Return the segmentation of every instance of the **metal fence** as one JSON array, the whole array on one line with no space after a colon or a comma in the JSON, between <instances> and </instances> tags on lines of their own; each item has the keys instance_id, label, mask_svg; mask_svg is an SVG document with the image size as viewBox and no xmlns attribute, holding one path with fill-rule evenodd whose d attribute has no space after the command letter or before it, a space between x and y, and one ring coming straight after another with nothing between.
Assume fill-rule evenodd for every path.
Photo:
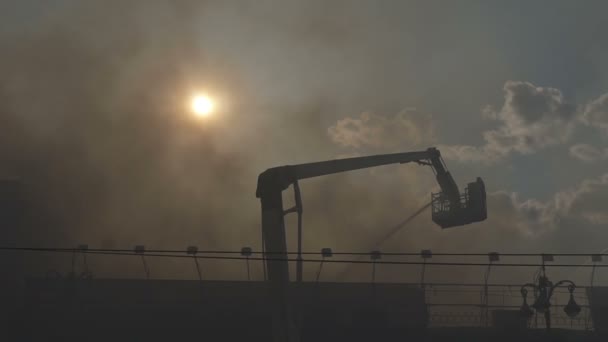
<instances>
[{"instance_id":1,"label":"metal fence","mask_svg":"<svg viewBox=\"0 0 608 342\"><path fill-rule=\"evenodd\" d=\"M484 284L433 284L425 287L425 294L428 307L430 327L491 327L495 325L493 321L493 311L513 310L519 313L522 303L522 297L519 291L519 286L509 285L492 284L487 292ZM593 321L591 315L587 293L582 291L574 296L575 300L581 306L581 312L574 318L568 317L563 310L569 298L569 292L558 288L552 299L552 305L550 309L551 327L564 329L593 330ZM528 328L546 329L545 315L536 313L528 322ZM476 302L474 297L480 298Z\"/></svg>"}]
</instances>

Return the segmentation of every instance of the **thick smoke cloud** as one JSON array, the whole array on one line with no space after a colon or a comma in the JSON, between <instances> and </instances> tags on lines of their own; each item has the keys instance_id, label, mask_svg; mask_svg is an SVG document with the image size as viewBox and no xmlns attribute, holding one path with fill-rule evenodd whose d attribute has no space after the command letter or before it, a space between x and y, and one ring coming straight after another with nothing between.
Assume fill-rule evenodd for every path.
<instances>
[{"instance_id":1,"label":"thick smoke cloud","mask_svg":"<svg viewBox=\"0 0 608 342\"><path fill-rule=\"evenodd\" d=\"M238 6L185 3L170 5L156 2L141 6L129 1L116 8L88 2L75 2L38 20L36 25L2 35L6 53L0 63L1 83L0 157L3 177L19 178L23 185L28 221L17 233L6 233L16 245L71 247L84 242L92 248L130 248L137 243L152 248L183 248L191 244L203 249L237 249L245 245L260 249L259 202L254 196L257 174L270 166L331 158L346 152L327 136L327 128L337 124L329 118L341 107L320 97L319 80L306 74L320 65L305 67L307 57L298 62L305 70L269 73L278 64L264 60L271 51L292 51L313 46L333 46L337 41L347 45L356 34L327 17L311 27L297 12L310 12L314 9L285 7L279 11L301 19L273 22L255 5L243 17ZM422 176L408 167L340 175L302 183L306 208L305 246L312 250L327 246L345 250L359 250L422 203L418 195L428 196L433 180L429 172ZM199 122L192 119L185 107L189 96L201 84L213 84L215 94L229 93L223 103L227 109L215 121ZM140 268L137 260L115 262L90 260L96 273L114 275L122 268L127 275ZM156 260L151 266L155 276L174 275L189 271L191 266ZM242 275L242 264L214 264L209 266L213 277ZM253 44L238 37L249 34L265 43L267 34L285 36L270 40L275 47ZM62 269L70 263L62 259L54 266L42 265L39 272L51 267ZM264 83L278 92L272 96L259 86ZM208 21L223 29L213 35ZM292 230L288 230L290 248L295 247ZM260 59L255 68L248 64L253 56ZM380 145L377 149L404 148L411 147ZM298 85L287 94L280 92L293 84ZM236 45L226 43L221 37L229 36ZM32 256L32 264L40 264L43 259ZM208 18L200 27L195 18ZM408 139L421 132L409 130ZM236 19L243 20L239 26L231 25ZM424 144L421 134L414 142ZM411 110L399 114L408 118ZM396 192L395 182L404 189ZM275 12L271 18L284 18Z\"/></svg>"},{"instance_id":2,"label":"thick smoke cloud","mask_svg":"<svg viewBox=\"0 0 608 342\"><path fill-rule=\"evenodd\" d=\"M368 8L367 1L348 7L351 2L289 3L281 7L271 2L121 2L113 7L99 2L69 1L36 22L0 35L4 53L0 62L0 175L21 178L25 190L30 223L18 233L18 244L68 247L87 242L91 247L126 248L143 243L149 248L185 248L188 244L210 249L237 249L247 244L259 250L260 207L254 195L257 174L270 166L328 159L341 155L360 155L421 149L444 141L438 123L447 120L452 108L429 115L420 98L430 97L429 104L439 103L436 84L445 85L453 78L453 69L474 80L469 70L492 71L497 69L486 57L491 45L476 49L473 39L453 45L464 37L452 30L456 25L429 28L415 11L405 10L392 17ZM429 192L438 190L430 170L417 165L402 165L337 175L301 183L304 199L305 249L315 251L327 246L342 251L367 251L387 230L429 201ZM385 245L382 250L417 251L424 248L448 252L531 251L568 249L576 225L602 223L601 211L586 209L595 191L569 193L544 201L521 198L509 190L490 189L488 222L443 232L433 224L427 211ZM505 100L500 110L485 111L498 126L485 132L483 145L440 146L446 158L453 149L457 159L503 159L510 154L529 153L565 141L575 112L559 91L522 82L505 83ZM221 98L225 112L209 122L193 121L184 107L188 96L202 84ZM153 276L194 276L190 264L151 261ZM139 260L90 260L95 271L140 270ZM243 276L243 264L205 263L208 277ZM382 273L385 280L417 277L417 271L395 269ZM460 97L474 92L459 83L446 96ZM294 249L294 217L287 217L290 250ZM599 247L601 232L577 239ZM352 279L368 279L369 267L355 268ZM329 276L336 278L343 266L325 266ZM419 6L435 16L452 12ZM291 204L290 191L285 194L286 208ZM463 270L475 278L480 270ZM305 269L314 275L316 264ZM398 111L413 105L420 109Z\"/></svg>"},{"instance_id":3,"label":"thick smoke cloud","mask_svg":"<svg viewBox=\"0 0 608 342\"><path fill-rule=\"evenodd\" d=\"M256 200L253 196L258 165L251 162L252 149L238 149L233 137L240 133L230 118L204 126L190 117L186 107L192 84L204 77L208 82L216 77L222 66L209 67L203 51L196 47L196 32L190 25L187 8L158 5L138 6L129 2L115 8L83 1L58 14L42 18L36 27L2 36L3 57L0 63L1 83L0 157L3 176L20 179L23 186L28 223L17 232L5 234L17 240L6 243L22 245L71 247L85 242L93 248L130 248L136 244L144 244L151 248L183 248L192 244L207 248L232 248L258 241ZM222 81L213 82L220 88L234 82L233 73L222 71Z\"/></svg>"}]
</instances>

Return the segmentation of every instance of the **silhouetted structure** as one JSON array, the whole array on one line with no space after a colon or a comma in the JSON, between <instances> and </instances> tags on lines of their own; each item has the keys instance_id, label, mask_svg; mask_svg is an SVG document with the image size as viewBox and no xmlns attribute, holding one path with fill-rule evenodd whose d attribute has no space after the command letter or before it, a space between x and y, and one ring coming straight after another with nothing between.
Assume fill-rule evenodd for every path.
<instances>
[{"instance_id":1,"label":"silhouetted structure","mask_svg":"<svg viewBox=\"0 0 608 342\"><path fill-rule=\"evenodd\" d=\"M22 235L24 230L25 208L22 185L20 181L9 179L0 180L0 243L4 246L16 247L23 240ZM23 276L23 265L25 256L22 253L5 251L0 256L0 300L3 308L0 312L0 329L3 329L11 313L18 305L18 299L16 295L21 289L21 283Z\"/></svg>"},{"instance_id":2,"label":"silhouetted structure","mask_svg":"<svg viewBox=\"0 0 608 342\"><path fill-rule=\"evenodd\" d=\"M0 236L5 246L15 245L24 220L24 204L21 181L15 180L0 180Z\"/></svg>"},{"instance_id":3,"label":"silhouetted structure","mask_svg":"<svg viewBox=\"0 0 608 342\"><path fill-rule=\"evenodd\" d=\"M299 184L300 180L390 164L400 164L413 162L431 167L443 192L432 196L433 207L432 216L434 222L444 228L454 227L485 220L487 216L485 185L479 176L475 182L471 183L462 196L457 185L442 159L439 151L435 147L422 151L368 156L301 164L273 167L261 173L258 178L256 196L260 198L262 209L262 233L265 245L265 251L272 253L273 258L268 259L266 263L269 283L275 295L270 303L274 307L272 320L275 333L273 337L274 342L299 341L297 323L290 307L289 264L284 260L276 259L287 259L287 249L284 216L289 213L296 212L298 216L297 260L296 278L298 282L302 281L302 217L303 209ZM282 191L293 185L295 197L295 207L284 210L282 196Z\"/></svg>"},{"instance_id":4,"label":"silhouetted structure","mask_svg":"<svg viewBox=\"0 0 608 342\"><path fill-rule=\"evenodd\" d=\"M592 287L587 289L587 294L589 298L591 315L594 323L595 330L600 334L608 339L608 287L602 286L600 287Z\"/></svg>"},{"instance_id":5,"label":"silhouetted structure","mask_svg":"<svg viewBox=\"0 0 608 342\"><path fill-rule=\"evenodd\" d=\"M16 332L26 340L63 341L114 341L118 340L141 341L164 341L185 338L210 339L217 341L267 341L272 338L271 323L272 307L267 304L274 295L266 282L189 281L159 280L98 280L61 278L57 279L29 279L26 284L26 300L24 308L14 327L23 327ZM294 315L302 327L302 337L307 341L387 341L422 335L428 322L423 292L418 288L396 284L297 283L291 290Z\"/></svg>"},{"instance_id":6,"label":"silhouetted structure","mask_svg":"<svg viewBox=\"0 0 608 342\"><path fill-rule=\"evenodd\" d=\"M272 307L268 305L272 289L266 282L227 281L134 280L57 278L53 279L27 279L24 305L18 313L11 316L9 340L40 341L175 341L185 339L220 341L267 341L272 338L271 321ZM549 332L542 328L528 329L518 310L494 310L492 327L428 328L428 312L423 290L412 285L356 283L304 283L293 283L290 299L294 316L302 327L302 340L323 342L350 341L468 341L577 341L588 342L606 340L591 331L554 329ZM594 294L608 295L608 290L604 288ZM599 315L598 327L603 326Z\"/></svg>"}]
</instances>

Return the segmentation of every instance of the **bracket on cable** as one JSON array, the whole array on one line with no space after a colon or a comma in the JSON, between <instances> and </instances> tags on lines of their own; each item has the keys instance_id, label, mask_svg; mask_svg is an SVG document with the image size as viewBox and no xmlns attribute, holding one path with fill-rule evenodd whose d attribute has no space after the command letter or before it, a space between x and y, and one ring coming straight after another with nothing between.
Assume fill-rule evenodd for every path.
<instances>
[{"instance_id":1,"label":"bracket on cable","mask_svg":"<svg viewBox=\"0 0 608 342\"><path fill-rule=\"evenodd\" d=\"M302 203L301 194L298 181L296 180L293 184L294 190L295 204L293 207L286 210L282 213L285 215L292 213L297 213L298 220L297 227L297 245L296 278L298 282L302 281L303 274L302 243L302 218L303 208Z\"/></svg>"}]
</instances>

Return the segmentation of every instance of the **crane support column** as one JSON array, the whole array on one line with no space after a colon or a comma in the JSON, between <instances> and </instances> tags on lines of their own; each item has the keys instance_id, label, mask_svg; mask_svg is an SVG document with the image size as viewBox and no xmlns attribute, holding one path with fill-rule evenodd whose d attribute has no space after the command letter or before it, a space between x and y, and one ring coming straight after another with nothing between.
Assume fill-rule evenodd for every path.
<instances>
[{"instance_id":1,"label":"crane support column","mask_svg":"<svg viewBox=\"0 0 608 342\"><path fill-rule=\"evenodd\" d=\"M294 340L289 338L289 327L292 325L290 311L288 306L289 300L289 281L288 262L283 261L288 258L286 244L286 236L284 226L283 208L281 192L277 192L262 198L262 226L263 234L266 246L280 246L280 249L269 249L265 251L266 258L275 260L266 260L268 267L268 275L270 296L273 308L272 313L273 342L291 342Z\"/></svg>"},{"instance_id":2,"label":"crane support column","mask_svg":"<svg viewBox=\"0 0 608 342\"><path fill-rule=\"evenodd\" d=\"M271 168L261 173L258 178L256 197L261 198L262 210L262 229L266 253L266 262L271 301L273 308L273 329L275 342L299 342L299 332L295 322L290 301L289 285L290 281L284 215L294 211L298 213L298 243L297 276L298 281L302 280L301 242L302 238L302 206L298 181L310 178L390 164L415 162L430 166L435 171L436 179L442 190L433 201L433 220L443 228L452 227L486 220L485 186L479 177L475 183L471 183L465 192L466 204L461 204L461 195L457 185L444 164L439 151L435 148L430 148L425 151L408 152L342 159L294 165L288 165ZM296 197L296 207L284 212L281 192L293 184Z\"/></svg>"}]
</instances>

